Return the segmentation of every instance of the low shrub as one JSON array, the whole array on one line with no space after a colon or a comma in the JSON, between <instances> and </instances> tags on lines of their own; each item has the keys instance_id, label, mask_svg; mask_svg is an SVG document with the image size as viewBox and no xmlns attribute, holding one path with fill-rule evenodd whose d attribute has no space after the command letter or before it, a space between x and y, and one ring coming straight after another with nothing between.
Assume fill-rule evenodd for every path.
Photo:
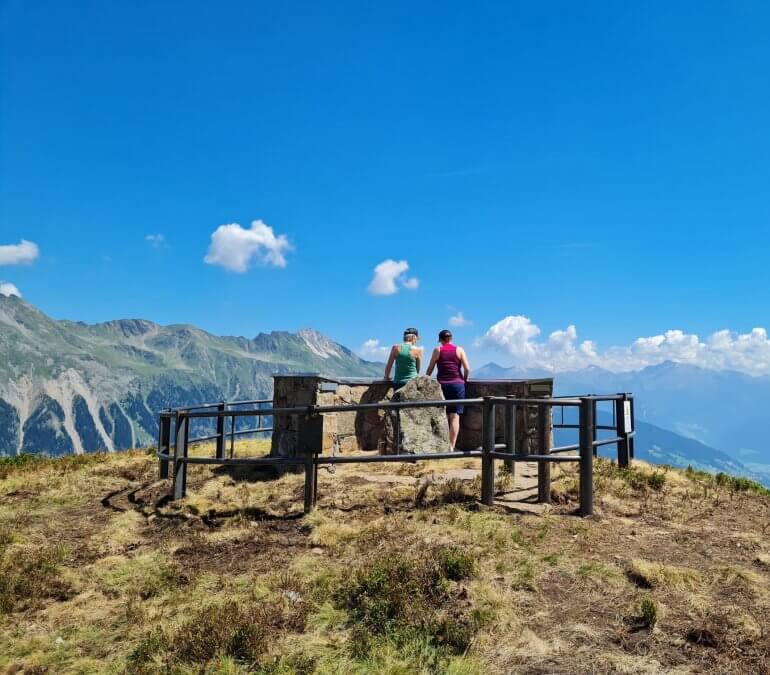
<instances>
[{"instance_id":1,"label":"low shrub","mask_svg":"<svg viewBox=\"0 0 770 675\"><path fill-rule=\"evenodd\" d=\"M477 493L465 481L453 478L438 485L438 498L440 503L444 504L461 503L475 501L477 497Z\"/></svg>"},{"instance_id":2,"label":"low shrub","mask_svg":"<svg viewBox=\"0 0 770 675\"><path fill-rule=\"evenodd\" d=\"M348 612L348 625L351 629L351 650L356 658L365 658L383 639L399 647L416 643L426 643L449 654L459 654L467 649L478 626L472 613L463 603L454 603L450 581L460 581L475 574L475 561L472 556L458 547L440 547L419 558L412 558L400 553L389 553L356 570L344 580L333 598L338 607Z\"/></svg>"},{"instance_id":3,"label":"low shrub","mask_svg":"<svg viewBox=\"0 0 770 675\"><path fill-rule=\"evenodd\" d=\"M49 599L65 600L71 596L71 588L60 578L60 566L66 554L66 550L62 546L22 547L9 546L3 551L0 560L0 613L8 613L25 609L39 605L42 600Z\"/></svg>"},{"instance_id":4,"label":"low shrub","mask_svg":"<svg viewBox=\"0 0 770 675\"><path fill-rule=\"evenodd\" d=\"M764 496L770 496L770 489L755 481L744 477L735 477L723 472L719 472L714 474L689 466L685 470L685 474L692 479L710 485L714 485L726 488L736 492L747 492Z\"/></svg>"},{"instance_id":5,"label":"low shrub","mask_svg":"<svg viewBox=\"0 0 770 675\"><path fill-rule=\"evenodd\" d=\"M243 608L233 601L198 612L176 632L174 648L175 655L180 661L188 663L205 663L218 655L229 656L243 662L254 662L267 650L269 634L273 619L269 611L254 611L256 608Z\"/></svg>"},{"instance_id":6,"label":"low shrub","mask_svg":"<svg viewBox=\"0 0 770 675\"><path fill-rule=\"evenodd\" d=\"M770 496L770 490L757 482L743 477L734 477L719 471L714 479L717 484L728 488L735 492L748 492L761 495Z\"/></svg>"},{"instance_id":7,"label":"low shrub","mask_svg":"<svg viewBox=\"0 0 770 675\"><path fill-rule=\"evenodd\" d=\"M474 576L476 569L476 561L474 557L462 548L458 546L448 546L438 550L434 557L445 577L453 581L459 581Z\"/></svg>"},{"instance_id":8,"label":"low shrub","mask_svg":"<svg viewBox=\"0 0 770 675\"><path fill-rule=\"evenodd\" d=\"M629 484L633 488L637 490L650 489L655 491L659 491L666 485L666 476L664 472L660 471L654 471L650 472L634 467L617 469L619 476Z\"/></svg>"},{"instance_id":9,"label":"low shrub","mask_svg":"<svg viewBox=\"0 0 770 675\"><path fill-rule=\"evenodd\" d=\"M266 652L271 641L283 630L303 631L308 610L303 603L273 601L242 603L229 601L224 604L202 608L196 612L176 630L163 631L157 630L149 634L138 644L127 658L126 671L132 675L152 672L162 665L168 670L174 670L171 666L178 664L204 665L216 658L230 658L252 667L257 665Z\"/></svg>"}]
</instances>

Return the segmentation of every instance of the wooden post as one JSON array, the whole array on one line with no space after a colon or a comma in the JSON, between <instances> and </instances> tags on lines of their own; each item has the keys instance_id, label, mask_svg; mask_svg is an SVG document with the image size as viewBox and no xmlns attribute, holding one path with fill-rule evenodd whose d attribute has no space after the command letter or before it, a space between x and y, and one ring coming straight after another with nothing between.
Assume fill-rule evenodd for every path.
<instances>
[{"instance_id":1,"label":"wooden post","mask_svg":"<svg viewBox=\"0 0 770 675\"><path fill-rule=\"evenodd\" d=\"M551 424L549 423L550 413L550 407L545 404L538 404L538 454L545 455L549 455L551 448ZM538 501L541 503L551 503L551 463L547 461L540 461L538 464Z\"/></svg>"},{"instance_id":2,"label":"wooden post","mask_svg":"<svg viewBox=\"0 0 770 675\"><path fill-rule=\"evenodd\" d=\"M483 442L482 451L481 490L481 500L484 505L491 506L494 502L494 479L495 477L493 452L495 444L495 406L490 397L485 395L483 406L483 423L482 432Z\"/></svg>"},{"instance_id":3,"label":"wooden post","mask_svg":"<svg viewBox=\"0 0 770 675\"><path fill-rule=\"evenodd\" d=\"M188 456L188 448L189 418L180 413L177 417L176 440L174 458L173 500L183 499L186 495L187 469L187 462L183 460Z\"/></svg>"},{"instance_id":4,"label":"wooden post","mask_svg":"<svg viewBox=\"0 0 770 675\"><path fill-rule=\"evenodd\" d=\"M593 401L589 398L581 398L579 427L580 461L580 516L589 516L593 514L593 435L592 431L593 425Z\"/></svg>"}]
</instances>

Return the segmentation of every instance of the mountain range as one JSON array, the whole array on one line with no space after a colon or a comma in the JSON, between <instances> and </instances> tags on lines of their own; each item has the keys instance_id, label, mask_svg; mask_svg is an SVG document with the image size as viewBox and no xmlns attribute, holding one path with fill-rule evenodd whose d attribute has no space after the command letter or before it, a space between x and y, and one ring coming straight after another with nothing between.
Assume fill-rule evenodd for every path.
<instances>
[{"instance_id":1,"label":"mountain range","mask_svg":"<svg viewBox=\"0 0 770 675\"><path fill-rule=\"evenodd\" d=\"M669 463L675 466L697 465L707 469L751 476L770 486L770 431L767 407L770 400L770 376L753 377L736 371L714 371L682 363L666 362L635 371L617 373L594 367L568 372L553 373L534 369L505 368L492 362L474 371L474 377L498 379L554 376L556 395L570 395L585 393L633 392L636 400L637 437L637 456L658 463Z\"/></svg>"},{"instance_id":2,"label":"mountain range","mask_svg":"<svg viewBox=\"0 0 770 675\"><path fill-rule=\"evenodd\" d=\"M190 325L163 326L139 318L94 324L53 319L20 298L0 295L0 455L43 452L51 455L121 449L151 444L157 438L157 411L164 407L196 404L205 401L271 398L273 374L312 371L330 376L380 376L382 364L365 361L348 349L313 330L264 332L251 339L240 337L218 337ZM594 367L555 375L556 394L635 392L637 404L637 456L654 462L748 475L770 485L770 431L762 422L767 419L765 405L770 399L770 378L725 371L715 372L676 363L667 363L633 372L615 373ZM491 363L473 372L475 377L504 379L552 376L542 370L505 368Z\"/></svg>"},{"instance_id":3,"label":"mountain range","mask_svg":"<svg viewBox=\"0 0 770 675\"><path fill-rule=\"evenodd\" d=\"M382 366L361 359L351 351L313 330L263 333L252 339L240 337L218 337L189 325L162 326L142 319L118 320L93 325L53 319L18 297L0 295L0 454L12 455L21 452L44 452L52 455L129 448L153 443L157 437L157 411L162 408L210 401L267 398L272 395L272 374L295 372L317 372L332 376L368 376L380 374Z\"/></svg>"}]
</instances>

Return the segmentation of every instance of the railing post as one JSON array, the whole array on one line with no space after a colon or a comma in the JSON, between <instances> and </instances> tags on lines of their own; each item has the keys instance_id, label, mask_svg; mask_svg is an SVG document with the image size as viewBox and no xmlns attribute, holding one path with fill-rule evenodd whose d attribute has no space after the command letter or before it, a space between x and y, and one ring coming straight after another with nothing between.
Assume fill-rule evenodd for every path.
<instances>
[{"instance_id":1,"label":"railing post","mask_svg":"<svg viewBox=\"0 0 770 675\"><path fill-rule=\"evenodd\" d=\"M635 431L635 398L633 395L630 397L631 415L631 429L626 431ZM635 435L633 435L628 439L629 443L629 454L631 459L634 459L635 455Z\"/></svg>"},{"instance_id":2,"label":"railing post","mask_svg":"<svg viewBox=\"0 0 770 675\"><path fill-rule=\"evenodd\" d=\"M304 487L304 505L303 509L305 514L311 513L315 505L317 492L316 485L317 477L315 459L314 453L307 449L304 456L304 468L305 472Z\"/></svg>"},{"instance_id":3,"label":"railing post","mask_svg":"<svg viewBox=\"0 0 770 675\"><path fill-rule=\"evenodd\" d=\"M538 453L542 455L546 455L550 454L551 446L551 438L550 425L548 421L550 409L546 404L538 404ZM541 503L551 503L551 463L547 461L540 461L538 464L538 501Z\"/></svg>"},{"instance_id":4,"label":"railing post","mask_svg":"<svg viewBox=\"0 0 770 675\"><path fill-rule=\"evenodd\" d=\"M596 441L598 437L597 429L598 409L598 401L593 399L592 406L592 440ZM594 457L598 457L598 448L595 444L593 447L593 453Z\"/></svg>"},{"instance_id":5,"label":"railing post","mask_svg":"<svg viewBox=\"0 0 770 675\"><path fill-rule=\"evenodd\" d=\"M170 454L171 422L171 418L170 414L166 415L161 414L160 419L159 432L158 453ZM169 474L169 460L160 458L159 461L159 479L167 479Z\"/></svg>"},{"instance_id":6,"label":"railing post","mask_svg":"<svg viewBox=\"0 0 770 675\"><path fill-rule=\"evenodd\" d=\"M188 456L189 418L182 414L178 414L177 417L174 458L173 499L176 500L184 498L186 494L187 470L187 462L183 460Z\"/></svg>"},{"instance_id":7,"label":"railing post","mask_svg":"<svg viewBox=\"0 0 770 675\"><path fill-rule=\"evenodd\" d=\"M317 469L316 456L321 452L323 441L323 417L319 415L310 415L298 416L298 451L304 455L304 504L303 509L305 514L310 513L315 506L317 499Z\"/></svg>"},{"instance_id":8,"label":"railing post","mask_svg":"<svg viewBox=\"0 0 770 675\"><path fill-rule=\"evenodd\" d=\"M579 431L580 459L580 516L589 516L593 514L593 403L591 398L581 398L580 408Z\"/></svg>"},{"instance_id":9,"label":"railing post","mask_svg":"<svg viewBox=\"0 0 770 675\"><path fill-rule=\"evenodd\" d=\"M230 457L231 459L234 455L235 433L236 419L235 415L232 415L231 418L230 442Z\"/></svg>"},{"instance_id":10,"label":"railing post","mask_svg":"<svg viewBox=\"0 0 770 675\"><path fill-rule=\"evenodd\" d=\"M216 422L216 431L217 435L216 442L216 459L225 459L225 419L223 415L218 415ZM226 411L227 405L223 400L217 407L217 410L220 414Z\"/></svg>"},{"instance_id":11,"label":"railing post","mask_svg":"<svg viewBox=\"0 0 770 675\"><path fill-rule=\"evenodd\" d=\"M490 397L485 395L483 406L483 419L482 434L483 438L482 455L481 482L481 500L483 504L489 506L493 505L494 499L494 480L495 476L494 465L494 459L492 455L495 445L495 406Z\"/></svg>"},{"instance_id":12,"label":"railing post","mask_svg":"<svg viewBox=\"0 0 770 675\"><path fill-rule=\"evenodd\" d=\"M618 466L624 468L629 466L629 439L628 434L629 430L624 427L626 427L625 418L625 407L626 395L624 394L622 399L615 399L616 419L616 431L617 435L621 440L617 441Z\"/></svg>"},{"instance_id":13,"label":"railing post","mask_svg":"<svg viewBox=\"0 0 770 675\"><path fill-rule=\"evenodd\" d=\"M516 414L516 408L512 396L508 396L505 409L505 435L506 453L513 455L516 451L516 424L515 420ZM505 459L505 465L512 479L515 479L515 462L511 459Z\"/></svg>"}]
</instances>

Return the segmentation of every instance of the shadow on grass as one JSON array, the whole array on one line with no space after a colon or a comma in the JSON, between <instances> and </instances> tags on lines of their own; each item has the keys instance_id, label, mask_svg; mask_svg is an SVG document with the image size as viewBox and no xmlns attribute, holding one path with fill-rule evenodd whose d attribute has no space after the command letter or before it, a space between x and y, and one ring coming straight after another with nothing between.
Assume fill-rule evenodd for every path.
<instances>
[{"instance_id":1,"label":"shadow on grass","mask_svg":"<svg viewBox=\"0 0 770 675\"><path fill-rule=\"evenodd\" d=\"M225 476L230 477L233 481L254 483L271 481L281 477L284 472L280 471L274 467L239 465L225 465L221 466L216 466L212 471L213 476Z\"/></svg>"}]
</instances>

